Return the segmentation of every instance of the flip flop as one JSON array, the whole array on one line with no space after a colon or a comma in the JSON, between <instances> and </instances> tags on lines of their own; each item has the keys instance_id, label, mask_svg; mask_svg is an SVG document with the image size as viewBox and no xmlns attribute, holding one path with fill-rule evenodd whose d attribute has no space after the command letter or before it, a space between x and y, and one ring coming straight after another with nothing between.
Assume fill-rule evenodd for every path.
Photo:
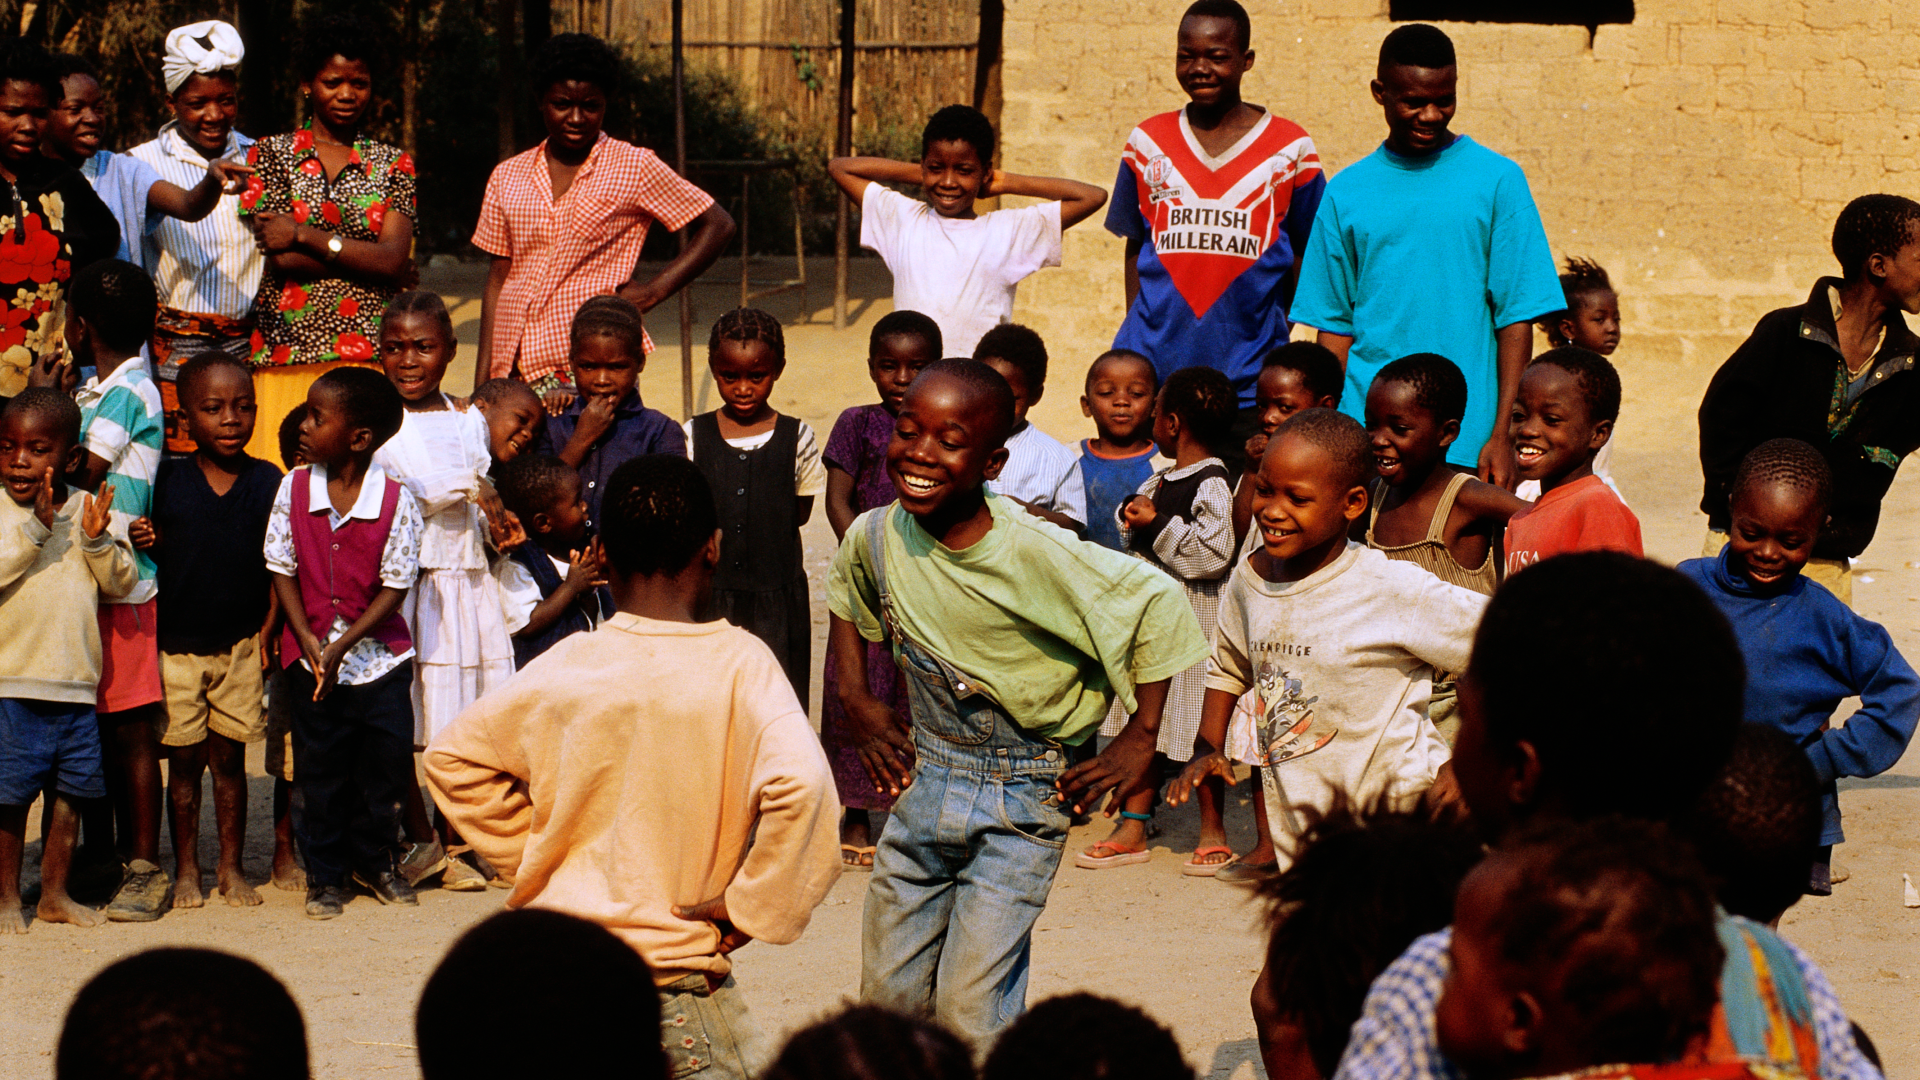
<instances>
[{"instance_id":1,"label":"flip flop","mask_svg":"<svg viewBox=\"0 0 1920 1080\"><path fill-rule=\"evenodd\" d=\"M873 868L873 856L876 850L874 846L858 846L846 844L840 844L843 855L843 871L848 870L859 872L871 872ZM852 861L847 861L844 856L849 853L855 854L856 859Z\"/></svg>"},{"instance_id":2,"label":"flip flop","mask_svg":"<svg viewBox=\"0 0 1920 1080\"><path fill-rule=\"evenodd\" d=\"M1214 845L1198 848L1194 851L1192 857L1182 865L1182 874L1186 876L1201 877L1213 877L1225 868L1233 865L1238 861L1237 857L1231 857L1225 861L1214 863L1203 863L1198 861L1204 856L1219 853L1225 853L1232 856L1232 851L1230 847Z\"/></svg>"},{"instance_id":3,"label":"flip flop","mask_svg":"<svg viewBox=\"0 0 1920 1080\"><path fill-rule=\"evenodd\" d=\"M1127 851L1108 841L1099 841L1076 853L1074 860L1076 866L1092 869L1101 869L1149 862L1151 856L1147 850ZM1101 856L1092 853L1101 850L1113 852L1113 854Z\"/></svg>"}]
</instances>

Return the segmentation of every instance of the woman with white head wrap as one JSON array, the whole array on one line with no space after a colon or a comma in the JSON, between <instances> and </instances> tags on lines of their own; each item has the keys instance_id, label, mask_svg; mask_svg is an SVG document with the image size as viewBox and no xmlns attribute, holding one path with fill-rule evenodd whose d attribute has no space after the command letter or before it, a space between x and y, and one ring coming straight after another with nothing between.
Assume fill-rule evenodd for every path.
<instances>
[{"instance_id":1,"label":"woman with white head wrap","mask_svg":"<svg viewBox=\"0 0 1920 1080\"><path fill-rule=\"evenodd\" d=\"M180 364L203 352L218 351L245 361L253 328L250 310L266 262L238 213L238 189L221 193L211 214L162 218L147 231L142 242L144 264L154 279L162 301L152 347L167 417L167 449L174 453L192 452L173 378ZM169 31L161 67L173 117L152 140L132 149L130 155L171 183L184 185L225 162L243 161L254 140L233 129L238 110L237 67L246 51L238 33L231 24L209 19Z\"/></svg>"}]
</instances>

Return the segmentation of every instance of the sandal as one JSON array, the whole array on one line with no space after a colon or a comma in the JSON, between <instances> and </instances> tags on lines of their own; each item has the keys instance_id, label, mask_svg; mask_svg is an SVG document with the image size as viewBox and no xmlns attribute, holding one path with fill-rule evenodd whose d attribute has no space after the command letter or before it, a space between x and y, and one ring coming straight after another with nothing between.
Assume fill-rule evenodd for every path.
<instances>
[{"instance_id":1,"label":"sandal","mask_svg":"<svg viewBox=\"0 0 1920 1080\"><path fill-rule=\"evenodd\" d=\"M1215 877L1222 871L1238 863L1238 856L1233 856L1231 848L1223 845L1212 845L1196 849L1189 860L1182 865L1182 874L1186 876L1199 877ZM1218 862L1205 862L1199 861L1205 856L1222 853L1229 855L1228 859Z\"/></svg>"},{"instance_id":2,"label":"sandal","mask_svg":"<svg viewBox=\"0 0 1920 1080\"><path fill-rule=\"evenodd\" d=\"M844 844L840 845L842 856L843 870L851 870L861 872L872 872L876 847ZM856 856L850 860L845 857L849 854Z\"/></svg>"},{"instance_id":3,"label":"sandal","mask_svg":"<svg viewBox=\"0 0 1920 1080\"><path fill-rule=\"evenodd\" d=\"M1151 857L1148 850L1128 851L1109 841L1099 841L1076 853L1074 860L1075 865L1084 868L1101 869L1148 862ZM1113 854L1097 855L1093 853L1104 850Z\"/></svg>"},{"instance_id":4,"label":"sandal","mask_svg":"<svg viewBox=\"0 0 1920 1080\"><path fill-rule=\"evenodd\" d=\"M1217 881L1237 885L1256 885L1278 876L1278 862L1253 863L1235 860L1237 861L1222 867L1213 875Z\"/></svg>"}]
</instances>

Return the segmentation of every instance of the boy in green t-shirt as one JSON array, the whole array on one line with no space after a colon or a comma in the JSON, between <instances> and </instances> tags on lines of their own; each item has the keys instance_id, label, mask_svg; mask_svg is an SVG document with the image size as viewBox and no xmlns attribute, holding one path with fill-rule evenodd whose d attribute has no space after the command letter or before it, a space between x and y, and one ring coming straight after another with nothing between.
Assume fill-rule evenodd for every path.
<instances>
[{"instance_id":1,"label":"boy in green t-shirt","mask_svg":"<svg viewBox=\"0 0 1920 1080\"><path fill-rule=\"evenodd\" d=\"M1024 1006L1032 931L1064 852L1069 808L1090 807L1110 791L1109 814L1145 783L1170 677L1207 656L1206 641L1177 582L1122 553L1091 545L983 489L1005 464L1014 403L1005 379L976 361L945 361L926 367L905 396L886 458L899 503L868 512L852 524L833 562L827 585L841 692L854 741L878 788L899 794L878 846L863 922L862 998L908 1012L927 1012L982 1047ZM912 716L899 717L869 693L862 640L890 640L909 687ZM1092 737L1115 695L1133 714L1125 730L1096 758L1067 770L1068 749Z\"/></svg>"}]
</instances>

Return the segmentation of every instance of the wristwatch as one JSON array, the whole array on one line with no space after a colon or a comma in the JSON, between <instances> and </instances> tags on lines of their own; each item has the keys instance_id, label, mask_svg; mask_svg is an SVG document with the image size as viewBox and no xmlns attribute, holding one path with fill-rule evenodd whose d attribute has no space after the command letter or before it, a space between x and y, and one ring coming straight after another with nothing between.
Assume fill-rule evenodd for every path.
<instances>
[{"instance_id":1,"label":"wristwatch","mask_svg":"<svg viewBox=\"0 0 1920 1080\"><path fill-rule=\"evenodd\" d=\"M337 234L332 234L326 244L327 252L326 261L330 263L336 261L343 249L343 239Z\"/></svg>"}]
</instances>

